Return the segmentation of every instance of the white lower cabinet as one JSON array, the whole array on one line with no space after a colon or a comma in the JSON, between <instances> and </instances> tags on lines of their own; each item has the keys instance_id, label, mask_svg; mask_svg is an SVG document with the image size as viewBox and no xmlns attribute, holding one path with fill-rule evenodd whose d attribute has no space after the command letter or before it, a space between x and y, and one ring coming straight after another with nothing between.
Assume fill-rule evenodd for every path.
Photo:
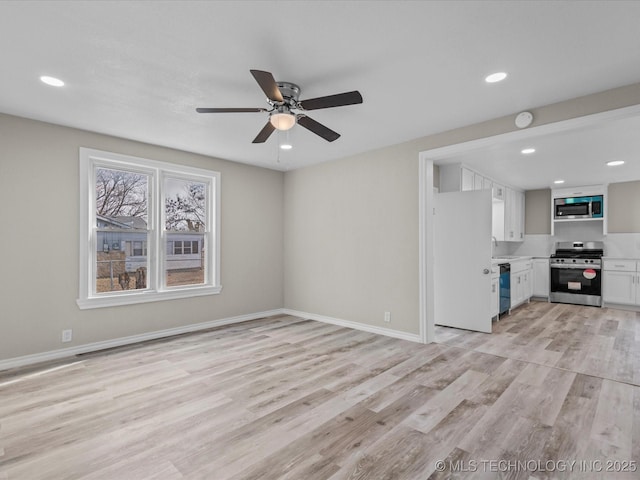
<instances>
[{"instance_id":1,"label":"white lower cabinet","mask_svg":"<svg viewBox=\"0 0 640 480\"><path fill-rule=\"evenodd\" d=\"M519 261L511 262L511 269L510 276L511 280L510 284L511 288L511 300L510 304L512 309L521 304L530 300L533 290L532 271L533 273L532 260L523 260Z\"/></svg>"},{"instance_id":2,"label":"white lower cabinet","mask_svg":"<svg viewBox=\"0 0 640 480\"><path fill-rule=\"evenodd\" d=\"M499 274L497 275L492 275L491 284L491 319L499 315L500 292L499 285Z\"/></svg>"},{"instance_id":3,"label":"white lower cabinet","mask_svg":"<svg viewBox=\"0 0 640 480\"><path fill-rule=\"evenodd\" d=\"M638 269L640 262L634 259L617 259L613 260L605 259L603 263L602 292L604 302L608 303L624 305L640 305L640 273L638 273Z\"/></svg>"},{"instance_id":4,"label":"white lower cabinet","mask_svg":"<svg viewBox=\"0 0 640 480\"><path fill-rule=\"evenodd\" d=\"M537 258L533 260L533 289L532 296L548 298L550 291L550 275L549 258Z\"/></svg>"}]
</instances>

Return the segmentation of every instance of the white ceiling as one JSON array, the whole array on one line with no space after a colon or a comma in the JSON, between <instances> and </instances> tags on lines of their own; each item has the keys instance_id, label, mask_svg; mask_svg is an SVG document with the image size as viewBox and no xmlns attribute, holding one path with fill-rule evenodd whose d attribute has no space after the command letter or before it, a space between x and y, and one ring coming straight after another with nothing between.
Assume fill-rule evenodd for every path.
<instances>
[{"instance_id":1,"label":"white ceiling","mask_svg":"<svg viewBox=\"0 0 640 480\"><path fill-rule=\"evenodd\" d=\"M530 133L526 139L500 141L485 147L465 149L461 144L462 152L444 156L433 162L438 165L454 163L461 163L487 176L513 186L526 190L548 188L559 188L621 182L640 179L640 116L636 115L605 120L553 133L536 134L536 129L516 133ZM611 167L606 165L607 161L625 161L623 165ZM526 148L535 148L535 153L525 155L520 152ZM555 184L554 180L564 180L564 184Z\"/></svg>"},{"instance_id":2,"label":"white ceiling","mask_svg":"<svg viewBox=\"0 0 640 480\"><path fill-rule=\"evenodd\" d=\"M362 1L340 2L312 1L251 1L31 2L0 1L0 33L2 73L0 80L0 112L22 116L232 160L284 170L338 158L536 107L640 81L640 52L637 27L640 16L640 2L456 1ZM231 114L196 114L195 107L266 107L266 101L248 69L270 70L277 80L298 83L304 99L358 89L364 97L364 104L310 112L311 117L343 135L331 144L296 125L290 134L295 149L288 152L278 150L276 134L263 146L250 143L267 120L265 113ZM46 74L62 78L67 85L59 90L42 84L37 78ZM503 83L490 85L482 81L487 74L503 70L510 74Z\"/></svg>"}]
</instances>

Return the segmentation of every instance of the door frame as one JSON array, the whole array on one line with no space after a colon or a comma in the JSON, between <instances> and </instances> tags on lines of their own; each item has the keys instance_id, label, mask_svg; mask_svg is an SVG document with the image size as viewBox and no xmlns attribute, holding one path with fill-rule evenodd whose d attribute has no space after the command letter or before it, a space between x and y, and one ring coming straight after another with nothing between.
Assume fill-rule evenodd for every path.
<instances>
[{"instance_id":1,"label":"door frame","mask_svg":"<svg viewBox=\"0 0 640 480\"><path fill-rule=\"evenodd\" d=\"M419 314L419 333L422 343L432 343L435 337L434 292L434 241L433 196L434 162L461 153L493 146L503 142L508 142L527 139L538 136L558 133L591 126L607 121L627 118L640 115L640 104L578 117L500 134L434 148L419 152Z\"/></svg>"}]
</instances>

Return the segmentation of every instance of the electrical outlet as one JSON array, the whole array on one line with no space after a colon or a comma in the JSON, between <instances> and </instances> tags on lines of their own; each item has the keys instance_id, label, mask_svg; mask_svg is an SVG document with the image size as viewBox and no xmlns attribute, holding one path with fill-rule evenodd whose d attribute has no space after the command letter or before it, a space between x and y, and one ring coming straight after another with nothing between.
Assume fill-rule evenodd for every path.
<instances>
[{"instance_id":1,"label":"electrical outlet","mask_svg":"<svg viewBox=\"0 0 640 480\"><path fill-rule=\"evenodd\" d=\"M62 333L62 342L71 342L72 340L72 330L70 329L66 330L63 330Z\"/></svg>"},{"instance_id":2,"label":"electrical outlet","mask_svg":"<svg viewBox=\"0 0 640 480\"><path fill-rule=\"evenodd\" d=\"M391 320L391 312L388 312L388 311L384 313L384 322L385 322L389 323Z\"/></svg>"}]
</instances>

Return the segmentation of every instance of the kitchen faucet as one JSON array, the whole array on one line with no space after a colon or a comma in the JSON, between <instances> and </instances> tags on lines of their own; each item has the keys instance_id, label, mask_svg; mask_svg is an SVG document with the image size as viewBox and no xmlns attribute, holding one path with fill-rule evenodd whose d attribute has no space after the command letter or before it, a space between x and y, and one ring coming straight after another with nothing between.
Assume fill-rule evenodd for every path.
<instances>
[{"instance_id":1,"label":"kitchen faucet","mask_svg":"<svg viewBox=\"0 0 640 480\"><path fill-rule=\"evenodd\" d=\"M492 236L493 242L494 240L494 244L497 248L498 245L498 242L496 237L494 236Z\"/></svg>"}]
</instances>

